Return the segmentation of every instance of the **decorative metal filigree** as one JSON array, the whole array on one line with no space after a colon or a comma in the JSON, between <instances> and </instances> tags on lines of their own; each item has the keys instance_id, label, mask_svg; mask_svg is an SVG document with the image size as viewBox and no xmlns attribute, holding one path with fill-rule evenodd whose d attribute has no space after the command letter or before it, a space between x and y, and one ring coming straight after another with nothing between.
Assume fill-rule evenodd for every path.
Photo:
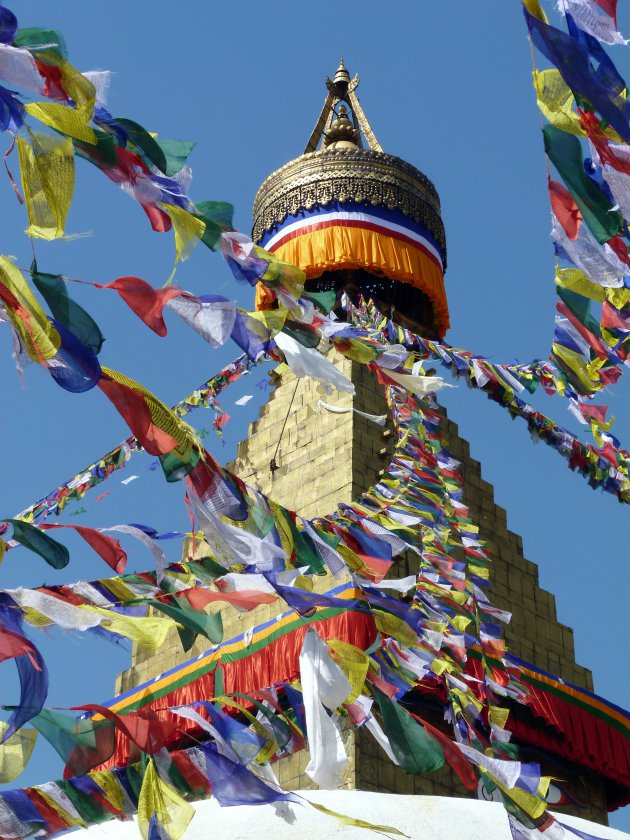
<instances>
[{"instance_id":1,"label":"decorative metal filigree","mask_svg":"<svg viewBox=\"0 0 630 840\"><path fill-rule=\"evenodd\" d=\"M254 204L253 240L259 242L264 234L280 226L289 215L295 215L301 211L329 205L332 201L365 203L397 210L424 226L432 235L443 253L446 267L446 249L445 232L440 213L439 197L432 182L422 173L410 164L397 157L368 149L327 149L306 154L286 164L268 177L259 189Z\"/></svg>"}]
</instances>

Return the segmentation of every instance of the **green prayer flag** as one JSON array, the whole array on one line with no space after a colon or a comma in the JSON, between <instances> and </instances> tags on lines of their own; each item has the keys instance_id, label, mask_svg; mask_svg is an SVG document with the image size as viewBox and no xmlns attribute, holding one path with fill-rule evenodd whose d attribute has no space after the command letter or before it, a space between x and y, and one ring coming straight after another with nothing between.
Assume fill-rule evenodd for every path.
<instances>
[{"instance_id":1,"label":"green prayer flag","mask_svg":"<svg viewBox=\"0 0 630 840\"><path fill-rule=\"evenodd\" d=\"M605 243L620 232L623 228L623 217L619 210L614 210L608 197L588 176L584 169L581 143L577 137L561 130L548 123L543 129L545 148L551 161L559 173L583 216L585 221L592 233L599 243Z\"/></svg>"},{"instance_id":2,"label":"green prayer flag","mask_svg":"<svg viewBox=\"0 0 630 840\"><path fill-rule=\"evenodd\" d=\"M173 483L178 482L195 468L199 462L201 456L199 450L190 446L187 452L183 452L178 448L164 455L159 456L160 463L162 467L167 482Z\"/></svg>"},{"instance_id":3,"label":"green prayer flag","mask_svg":"<svg viewBox=\"0 0 630 840\"><path fill-rule=\"evenodd\" d=\"M325 575L327 572L323 559L310 538L297 528L290 515L286 509L276 506L274 511L276 518L276 525L280 524L280 518L284 528L289 530L293 543L293 552L296 559L295 563L296 567L308 567L307 573L319 575Z\"/></svg>"},{"instance_id":4,"label":"green prayer flag","mask_svg":"<svg viewBox=\"0 0 630 840\"><path fill-rule=\"evenodd\" d=\"M31 266L31 277L36 287L45 300L55 318L85 345L97 354L100 352L104 339L99 327L90 315L68 295L66 283L61 276L43 273L37 271L37 265L34 260Z\"/></svg>"},{"instance_id":5,"label":"green prayer flag","mask_svg":"<svg viewBox=\"0 0 630 840\"><path fill-rule=\"evenodd\" d=\"M318 308L326 314L327 314L334 308L336 301L336 292L334 288L329 290L320 292L306 291L302 292L304 296L312 300Z\"/></svg>"},{"instance_id":6,"label":"green prayer flag","mask_svg":"<svg viewBox=\"0 0 630 840\"><path fill-rule=\"evenodd\" d=\"M223 632L222 617L220 612L211 614L185 607L183 601L174 599L174 603L168 604L156 599L147 599L146 604L162 612L183 626L185 632L180 631L180 637L185 650L189 650L198 635L202 635L213 644L217 644L223 640Z\"/></svg>"},{"instance_id":7,"label":"green prayer flag","mask_svg":"<svg viewBox=\"0 0 630 840\"><path fill-rule=\"evenodd\" d=\"M209 248L214 251L218 248L221 235L224 231L233 230L233 219L234 206L226 202L205 201L196 203L196 211L195 216L205 223L205 229L201 241Z\"/></svg>"},{"instance_id":8,"label":"green prayer flag","mask_svg":"<svg viewBox=\"0 0 630 840\"><path fill-rule=\"evenodd\" d=\"M313 330L309 330L307 326L294 321L286 321L281 331L292 337L296 341L303 346L312 349L317 347L321 341L321 337Z\"/></svg>"},{"instance_id":9,"label":"green prayer flag","mask_svg":"<svg viewBox=\"0 0 630 840\"><path fill-rule=\"evenodd\" d=\"M566 305L580 322L592 333L597 337L601 337L600 325L591 314L590 309L590 300L584 296L557 285L556 290L558 296Z\"/></svg>"},{"instance_id":10,"label":"green prayer flag","mask_svg":"<svg viewBox=\"0 0 630 840\"><path fill-rule=\"evenodd\" d=\"M202 797L206 790L195 790L193 788L174 762L171 762L168 768L168 775L171 783L179 793L185 797Z\"/></svg>"},{"instance_id":11,"label":"green prayer flag","mask_svg":"<svg viewBox=\"0 0 630 840\"><path fill-rule=\"evenodd\" d=\"M109 720L82 719L49 709L45 709L30 721L58 753L66 765L67 775L74 776L83 775L98 765L107 761L113 755L115 748L115 724Z\"/></svg>"},{"instance_id":12,"label":"green prayer flag","mask_svg":"<svg viewBox=\"0 0 630 840\"><path fill-rule=\"evenodd\" d=\"M163 140L159 138L155 138L155 142L161 149L166 162L166 166L165 175L172 176L179 172L185 164L189 156L196 144L194 141L170 140Z\"/></svg>"},{"instance_id":13,"label":"green prayer flag","mask_svg":"<svg viewBox=\"0 0 630 840\"><path fill-rule=\"evenodd\" d=\"M223 695L225 690L224 679L224 670L222 666L217 666L214 672L214 693L215 697L219 697ZM219 701L214 703L214 705L217 709L222 710L222 703Z\"/></svg>"},{"instance_id":14,"label":"green prayer flag","mask_svg":"<svg viewBox=\"0 0 630 840\"><path fill-rule=\"evenodd\" d=\"M226 569L209 556L201 558L197 558L193 561L188 559L184 565L188 568L190 572L195 574L197 578L203 582L209 582L217 578L222 576L226 573Z\"/></svg>"},{"instance_id":15,"label":"green prayer flag","mask_svg":"<svg viewBox=\"0 0 630 840\"><path fill-rule=\"evenodd\" d=\"M127 135L134 145L146 164L153 164L161 173L166 174L167 164L166 158L161 147L148 131L139 124L131 120L124 118L116 118L116 123Z\"/></svg>"},{"instance_id":16,"label":"green prayer flag","mask_svg":"<svg viewBox=\"0 0 630 840\"><path fill-rule=\"evenodd\" d=\"M6 519L2 521L10 523L13 527L13 539L25 547L39 555L51 566L56 569L63 569L69 563L69 552L66 547L52 538L48 534L32 525L21 520L13 519Z\"/></svg>"},{"instance_id":17,"label":"green prayer flag","mask_svg":"<svg viewBox=\"0 0 630 840\"><path fill-rule=\"evenodd\" d=\"M57 780L56 783L70 800L76 809L80 816L88 826L105 822L112 819L112 813L97 802L95 798L77 789L70 780Z\"/></svg>"},{"instance_id":18,"label":"green prayer flag","mask_svg":"<svg viewBox=\"0 0 630 840\"><path fill-rule=\"evenodd\" d=\"M122 770L125 774L135 800L137 802L141 792L144 770L141 766L141 762L126 765ZM141 756L146 760L146 755L142 752Z\"/></svg>"},{"instance_id":19,"label":"green prayer flag","mask_svg":"<svg viewBox=\"0 0 630 840\"><path fill-rule=\"evenodd\" d=\"M72 140L75 148L76 155L91 162L99 168L103 170L115 167L118 163L117 146L113 138L105 132L95 128L92 128L96 137L96 144L91 144L76 139Z\"/></svg>"},{"instance_id":20,"label":"green prayer flag","mask_svg":"<svg viewBox=\"0 0 630 840\"><path fill-rule=\"evenodd\" d=\"M13 46L22 48L34 53L52 53L58 57L63 59L67 58L67 48L64 37L60 32L56 30L38 27L19 28L16 34L13 42Z\"/></svg>"},{"instance_id":21,"label":"green prayer flag","mask_svg":"<svg viewBox=\"0 0 630 840\"><path fill-rule=\"evenodd\" d=\"M400 766L408 773L420 774L434 771L443 766L445 762L443 752L440 746L412 716L398 703L390 699L377 688L372 686L373 693L378 703L383 722L383 728L389 740L393 752Z\"/></svg>"}]
</instances>

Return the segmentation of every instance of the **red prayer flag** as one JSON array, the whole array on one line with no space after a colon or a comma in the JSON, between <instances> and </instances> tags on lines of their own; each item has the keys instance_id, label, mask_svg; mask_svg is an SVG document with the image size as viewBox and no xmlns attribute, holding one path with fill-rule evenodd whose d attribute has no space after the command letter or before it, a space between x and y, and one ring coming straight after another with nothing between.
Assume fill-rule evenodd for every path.
<instances>
[{"instance_id":1,"label":"red prayer flag","mask_svg":"<svg viewBox=\"0 0 630 840\"><path fill-rule=\"evenodd\" d=\"M598 451L596 450L598 455L603 458L611 464L611 466L616 468L618 465L617 451L613 445L609 442L607 442L602 449Z\"/></svg>"},{"instance_id":2,"label":"red prayer flag","mask_svg":"<svg viewBox=\"0 0 630 840\"><path fill-rule=\"evenodd\" d=\"M155 456L164 455L178 447L178 441L173 438L154 424L149 407L141 393L121 383L115 381L103 373L98 383L98 387L102 390L114 405L125 421L143 448L150 454Z\"/></svg>"},{"instance_id":3,"label":"red prayer flag","mask_svg":"<svg viewBox=\"0 0 630 840\"><path fill-rule=\"evenodd\" d=\"M209 604L218 601L223 601L246 610L250 610L262 604L270 604L277 600L278 596L273 593L256 590L246 590L235 592L221 592L192 588L181 592L181 594L195 610L202 610Z\"/></svg>"},{"instance_id":4,"label":"red prayer flag","mask_svg":"<svg viewBox=\"0 0 630 840\"><path fill-rule=\"evenodd\" d=\"M583 220L583 217L572 196L566 187L557 181L548 180L548 189L551 206L554 213L568 238L572 240L576 240L578 236L580 225Z\"/></svg>"},{"instance_id":5,"label":"red prayer flag","mask_svg":"<svg viewBox=\"0 0 630 840\"><path fill-rule=\"evenodd\" d=\"M594 0L595 3L608 15L612 18L616 28L617 26L617 4L618 0Z\"/></svg>"},{"instance_id":6,"label":"red prayer flag","mask_svg":"<svg viewBox=\"0 0 630 840\"><path fill-rule=\"evenodd\" d=\"M76 531L117 574L122 574L126 568L127 560L127 554L122 548L118 540L102 533L97 529L81 526L57 524L40 524L41 530L46 530L58 528L69 528Z\"/></svg>"},{"instance_id":7,"label":"red prayer flag","mask_svg":"<svg viewBox=\"0 0 630 840\"><path fill-rule=\"evenodd\" d=\"M593 419L602 424L606 422L606 413L609 406L599 405L592 405L584 403L578 403L579 410L583 417L588 420Z\"/></svg>"},{"instance_id":8,"label":"red prayer flag","mask_svg":"<svg viewBox=\"0 0 630 840\"><path fill-rule=\"evenodd\" d=\"M121 297L138 317L158 335L162 337L167 334L167 328L163 318L163 308L168 301L182 294L182 290L176 286L172 286L156 289L141 278L132 276L119 277L111 283L104 285L97 284L99 288L107 288L116 290Z\"/></svg>"},{"instance_id":9,"label":"red prayer flag","mask_svg":"<svg viewBox=\"0 0 630 840\"><path fill-rule=\"evenodd\" d=\"M179 723L172 719L165 720L159 717L157 713L150 709L143 709L124 715L119 715L107 707L97 704L88 704L83 706L72 707L73 710L80 710L93 712L115 723L118 728L143 752L150 754L156 754L169 743L179 729Z\"/></svg>"},{"instance_id":10,"label":"red prayer flag","mask_svg":"<svg viewBox=\"0 0 630 840\"><path fill-rule=\"evenodd\" d=\"M169 216L161 209L153 205L140 204L140 205L149 219L151 226L154 231L162 233L170 230L172 226L172 222Z\"/></svg>"},{"instance_id":11,"label":"red prayer flag","mask_svg":"<svg viewBox=\"0 0 630 840\"><path fill-rule=\"evenodd\" d=\"M33 666L37 671L41 671L41 668L37 661L36 648L25 637L4 628L0 628L0 662L17 657L24 654L27 654Z\"/></svg>"},{"instance_id":12,"label":"red prayer flag","mask_svg":"<svg viewBox=\"0 0 630 840\"><path fill-rule=\"evenodd\" d=\"M605 243L610 246L619 259L627 265L630 266L630 256L628 252L628 249L623 239L620 235L616 235Z\"/></svg>"},{"instance_id":13,"label":"red prayer flag","mask_svg":"<svg viewBox=\"0 0 630 840\"><path fill-rule=\"evenodd\" d=\"M182 775L188 785L192 790L195 797L206 797L211 791L211 786L207 778L187 755L182 750L177 750L170 754L172 762Z\"/></svg>"},{"instance_id":14,"label":"red prayer flag","mask_svg":"<svg viewBox=\"0 0 630 840\"><path fill-rule=\"evenodd\" d=\"M595 146L602 163L608 164L617 170L630 175L630 156L625 152L620 151L620 146L612 147L609 140L603 132L600 121L594 112L580 110L580 125L585 131L589 139Z\"/></svg>"},{"instance_id":15,"label":"red prayer flag","mask_svg":"<svg viewBox=\"0 0 630 840\"><path fill-rule=\"evenodd\" d=\"M53 835L73 827L72 825L62 818L59 812L51 806L41 793L34 788L26 788L25 793L31 801L38 812L45 822L46 834Z\"/></svg>"},{"instance_id":16,"label":"red prayer flag","mask_svg":"<svg viewBox=\"0 0 630 840\"><path fill-rule=\"evenodd\" d=\"M566 317L577 331L594 351L599 358L606 359L608 356L608 351L599 338L592 333L575 315L571 309L563 302L559 301L556 306L557 311Z\"/></svg>"},{"instance_id":17,"label":"red prayer flag","mask_svg":"<svg viewBox=\"0 0 630 840\"><path fill-rule=\"evenodd\" d=\"M626 318L624 319L620 311L614 307L607 301L602 304L601 326L608 329L619 329L626 332L630 331L630 312L625 312Z\"/></svg>"},{"instance_id":18,"label":"red prayer flag","mask_svg":"<svg viewBox=\"0 0 630 840\"><path fill-rule=\"evenodd\" d=\"M68 754L63 774L63 779L69 779L73 777L84 775L96 767L104 764L114 755L116 744L116 732L115 725L110 721L99 721L94 727L92 739L90 744L78 742L73 750Z\"/></svg>"}]
</instances>

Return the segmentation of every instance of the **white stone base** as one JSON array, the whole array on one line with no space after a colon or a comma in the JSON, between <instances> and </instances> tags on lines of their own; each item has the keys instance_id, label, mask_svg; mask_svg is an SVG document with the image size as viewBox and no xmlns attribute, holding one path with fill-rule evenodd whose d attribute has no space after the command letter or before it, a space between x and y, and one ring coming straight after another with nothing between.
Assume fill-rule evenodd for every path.
<instances>
[{"instance_id":1,"label":"white stone base","mask_svg":"<svg viewBox=\"0 0 630 840\"><path fill-rule=\"evenodd\" d=\"M305 791L299 795L348 816L396 828L414 840L511 840L506 812L501 804L467 799L431 796L410 796L372 793L360 791ZM362 829L342 825L337 821L308 807L291 806L296 821L290 825L277 815L271 805L254 806L220 807L214 799L194 803L196 814L181 840L338 840L365 840L382 836ZM135 822L112 821L70 834L73 840L139 840L140 836ZM560 819L565 823L604 840L630 840L630 834L584 820L562 815Z\"/></svg>"}]
</instances>

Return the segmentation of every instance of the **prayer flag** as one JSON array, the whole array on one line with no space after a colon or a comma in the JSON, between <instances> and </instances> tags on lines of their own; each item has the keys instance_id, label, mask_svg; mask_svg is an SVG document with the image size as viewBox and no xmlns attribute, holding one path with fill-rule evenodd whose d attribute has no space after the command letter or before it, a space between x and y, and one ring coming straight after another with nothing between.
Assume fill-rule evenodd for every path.
<instances>
[{"instance_id":1,"label":"prayer flag","mask_svg":"<svg viewBox=\"0 0 630 840\"><path fill-rule=\"evenodd\" d=\"M100 353L104 338L98 326L91 316L68 295L66 283L62 277L58 275L46 274L38 271L36 262L34 260L31 266L31 276L35 285L46 301L55 319L76 336L82 343L86 345L96 354Z\"/></svg>"},{"instance_id":2,"label":"prayer flag","mask_svg":"<svg viewBox=\"0 0 630 840\"><path fill-rule=\"evenodd\" d=\"M20 775L30 760L37 738L37 729L21 728L6 740L4 736L8 728L7 724L0 722L0 783L6 784Z\"/></svg>"},{"instance_id":3,"label":"prayer flag","mask_svg":"<svg viewBox=\"0 0 630 840\"><path fill-rule=\"evenodd\" d=\"M138 801L138 826L144 840L179 840L184 833L195 813L193 807L180 796L173 786L161 779L156 769L154 761L150 759L146 768Z\"/></svg>"},{"instance_id":4,"label":"prayer flag","mask_svg":"<svg viewBox=\"0 0 630 840\"><path fill-rule=\"evenodd\" d=\"M547 24L524 9L524 13L529 31L535 47L559 70L565 81L575 94L579 94L595 108L603 119L611 125L626 142L630 142L630 103L620 95L626 85L620 82L614 66L596 40L587 35L581 42L570 35ZM607 68L605 79L607 83L601 81L602 73L592 71L591 55Z\"/></svg>"},{"instance_id":5,"label":"prayer flag","mask_svg":"<svg viewBox=\"0 0 630 840\"><path fill-rule=\"evenodd\" d=\"M378 688L373 687L373 692L377 701L383 720L383 728L388 738L399 765L408 773L422 774L436 770L444 765L444 754L436 740L430 736L424 728L397 702L390 699Z\"/></svg>"},{"instance_id":6,"label":"prayer flag","mask_svg":"<svg viewBox=\"0 0 630 840\"><path fill-rule=\"evenodd\" d=\"M205 760L206 772L212 787L212 793L221 806L248 805L256 805L267 804L274 802L300 802L294 794L284 791L279 787L275 789L245 767L232 761L226 756L220 755L213 744L202 744L199 749L201 754Z\"/></svg>"},{"instance_id":7,"label":"prayer flag","mask_svg":"<svg viewBox=\"0 0 630 840\"><path fill-rule=\"evenodd\" d=\"M122 574L126 568L127 556L117 540L102 533L100 530L83 526L76 526L56 524L44 524L40 527L46 531L51 529L62 528L69 528L77 532L117 574Z\"/></svg>"},{"instance_id":8,"label":"prayer flag","mask_svg":"<svg viewBox=\"0 0 630 840\"><path fill-rule=\"evenodd\" d=\"M28 213L29 226L25 233L30 236L50 240L63 236L66 218L69 210L74 188L74 153L71 139L53 134L31 131L29 134L31 142L19 135L17 139L20 162L22 187ZM66 111L70 110L63 106L48 104L48 108L61 108ZM25 106L27 111L38 103Z\"/></svg>"},{"instance_id":9,"label":"prayer flag","mask_svg":"<svg viewBox=\"0 0 630 840\"><path fill-rule=\"evenodd\" d=\"M2 520L9 523L13 526L13 538L22 545L42 557L48 565L56 569L61 569L68 565L69 559L69 553L68 549L38 528L24 521L15 519Z\"/></svg>"},{"instance_id":10,"label":"prayer flag","mask_svg":"<svg viewBox=\"0 0 630 840\"><path fill-rule=\"evenodd\" d=\"M585 174L580 142L576 137L561 130L552 125L545 125L543 129L546 150L552 162L562 177L583 217L597 241L603 244L623 229L623 218L618 210L613 210L609 197ZM572 235L567 232L570 239L577 239L577 227Z\"/></svg>"}]
</instances>

